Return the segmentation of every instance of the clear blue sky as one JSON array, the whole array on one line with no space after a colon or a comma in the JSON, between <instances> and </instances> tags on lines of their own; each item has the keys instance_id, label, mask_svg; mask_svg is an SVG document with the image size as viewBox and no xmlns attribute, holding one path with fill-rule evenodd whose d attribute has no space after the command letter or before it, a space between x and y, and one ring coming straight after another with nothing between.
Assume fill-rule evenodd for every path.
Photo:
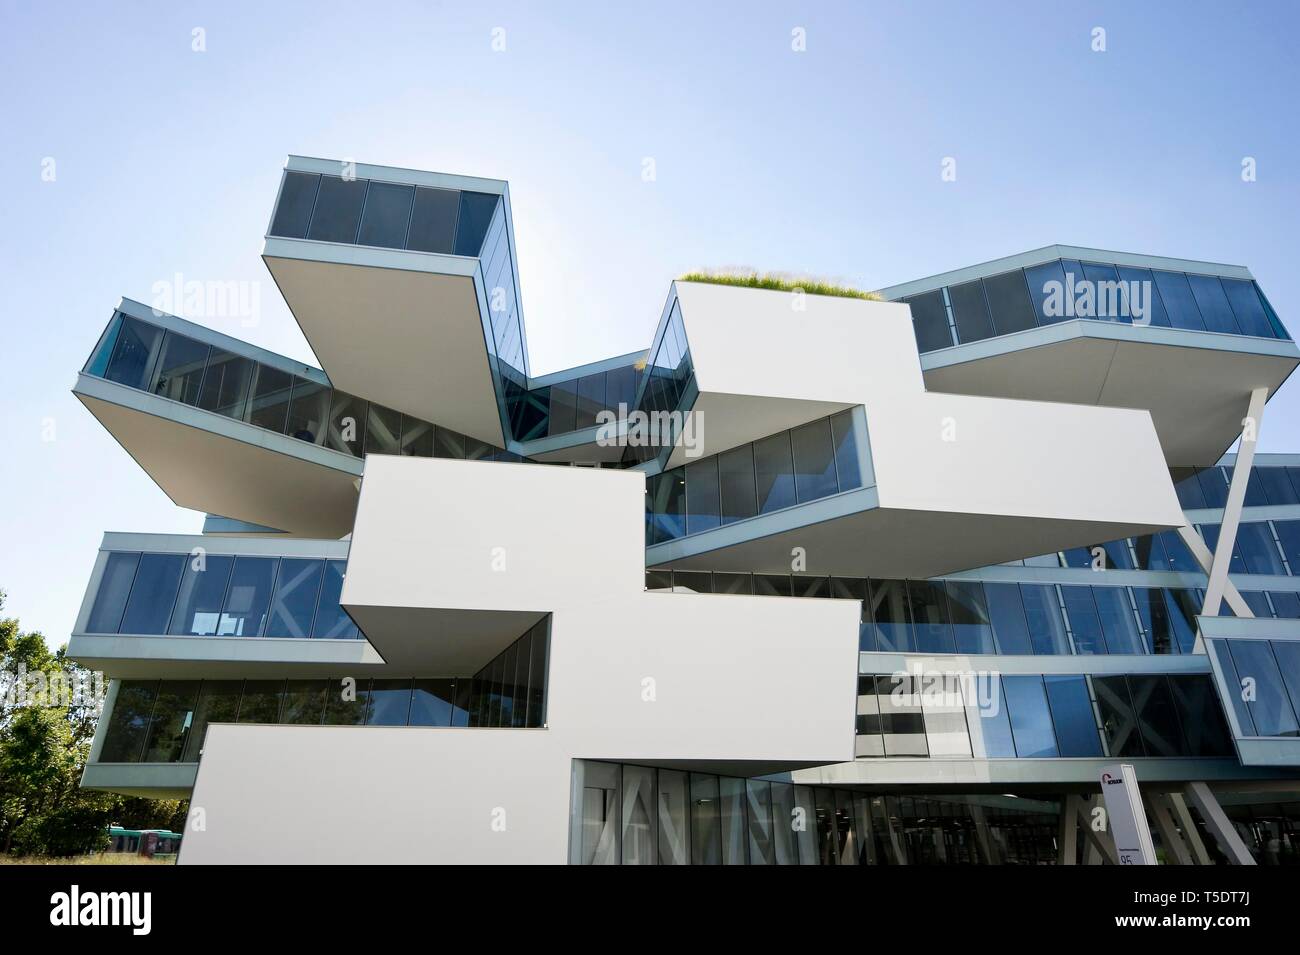
<instances>
[{"instance_id":1,"label":"clear blue sky","mask_svg":"<svg viewBox=\"0 0 1300 955\"><path fill-rule=\"evenodd\" d=\"M740 264L845 278L870 289L1056 242L1249 265L1291 329L1300 329L1300 281L1294 268L1300 148L1296 126L1298 6L1292 3L596 3L230 3L30 4L0 0L0 88L4 133L0 156L0 273L4 294L0 583L12 614L56 644L67 640L103 530L197 532L202 515L177 509L68 393L119 295L149 301L154 283L172 278L261 282L260 323L221 330L307 362L314 359L257 256L285 155L295 153L502 178L511 182L524 306L535 374L646 346L672 276L692 267ZM1270 406L1261 434L1264 450L1300 450L1299 385L1289 385ZM1241 182L1241 157L1257 158L1258 182ZM806 28L807 52L791 51L792 28ZM940 162L955 157L957 182L941 182ZM1105 28L1107 52L1091 51L1091 30ZM193 28L205 29L206 52L192 51ZM505 28L506 51L492 51L493 28ZM642 181L644 158L653 157L658 179ZM55 159L55 182L40 178L45 157Z\"/></svg>"}]
</instances>

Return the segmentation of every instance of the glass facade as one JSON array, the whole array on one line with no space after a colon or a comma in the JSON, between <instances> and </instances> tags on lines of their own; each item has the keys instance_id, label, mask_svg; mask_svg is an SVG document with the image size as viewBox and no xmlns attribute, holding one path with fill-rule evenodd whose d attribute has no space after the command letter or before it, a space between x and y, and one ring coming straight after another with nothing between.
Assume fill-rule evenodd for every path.
<instances>
[{"instance_id":1,"label":"glass facade","mask_svg":"<svg viewBox=\"0 0 1300 955\"><path fill-rule=\"evenodd\" d=\"M338 602L347 561L277 557L114 552L109 555L87 625L87 632L108 634L359 639L362 635Z\"/></svg>"},{"instance_id":2,"label":"glass facade","mask_svg":"<svg viewBox=\"0 0 1300 955\"><path fill-rule=\"evenodd\" d=\"M864 674L859 676L856 754L860 759L899 756L947 758L1233 757L1229 728L1208 674L1137 674L1112 676L973 673L965 674Z\"/></svg>"},{"instance_id":3,"label":"glass facade","mask_svg":"<svg viewBox=\"0 0 1300 955\"><path fill-rule=\"evenodd\" d=\"M1238 725L1244 737L1300 737L1300 642L1284 640L1232 639L1207 640L1208 647L1225 679L1225 694L1234 711Z\"/></svg>"},{"instance_id":4,"label":"glass facade","mask_svg":"<svg viewBox=\"0 0 1300 955\"><path fill-rule=\"evenodd\" d=\"M923 353L1077 318L1133 324L1140 324L1277 339L1291 338L1256 283L1241 279L1069 260L1057 260L1024 269L1019 269L902 298L911 308L918 349Z\"/></svg>"},{"instance_id":5,"label":"glass facade","mask_svg":"<svg viewBox=\"0 0 1300 955\"><path fill-rule=\"evenodd\" d=\"M218 722L378 726L431 726L485 728L532 728L545 726L546 674L549 640L549 617L531 629L500 656L472 678L451 679L346 677L297 680L122 680L108 719L99 763L197 762L208 724ZM499 663L507 657L513 666L507 673Z\"/></svg>"},{"instance_id":6,"label":"glass facade","mask_svg":"<svg viewBox=\"0 0 1300 955\"><path fill-rule=\"evenodd\" d=\"M693 405L696 394L694 367L679 304L673 301L667 322L648 353L645 367L639 387L639 398L636 409L646 415L651 423L668 420L667 416L675 412L685 415ZM667 453L672 435L666 434L657 435L657 441L638 446L630 444L624 453L624 464L631 465L644 463Z\"/></svg>"},{"instance_id":7,"label":"glass facade","mask_svg":"<svg viewBox=\"0 0 1300 955\"><path fill-rule=\"evenodd\" d=\"M649 546L861 487L863 479L859 443L851 409L731 450L647 477L646 508L646 542Z\"/></svg>"},{"instance_id":8,"label":"glass facade","mask_svg":"<svg viewBox=\"0 0 1300 955\"><path fill-rule=\"evenodd\" d=\"M371 453L518 461L520 456L461 434L334 389L315 380L223 350L116 312L108 331L85 367L85 373L187 404L310 443L358 457Z\"/></svg>"},{"instance_id":9,"label":"glass facade","mask_svg":"<svg viewBox=\"0 0 1300 955\"><path fill-rule=\"evenodd\" d=\"M636 404L636 397L643 373L644 360L635 363L590 373L529 389L519 386L507 387L507 406L514 440L524 441L597 427L597 414L608 411L621 421Z\"/></svg>"}]
</instances>

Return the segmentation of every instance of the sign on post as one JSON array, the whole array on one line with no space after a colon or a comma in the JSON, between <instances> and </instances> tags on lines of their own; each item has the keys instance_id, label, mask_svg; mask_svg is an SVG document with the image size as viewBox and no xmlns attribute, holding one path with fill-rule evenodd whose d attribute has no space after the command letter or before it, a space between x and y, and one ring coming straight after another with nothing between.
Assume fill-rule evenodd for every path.
<instances>
[{"instance_id":1,"label":"sign on post","mask_svg":"<svg viewBox=\"0 0 1300 955\"><path fill-rule=\"evenodd\" d=\"M1108 828L1113 836L1119 865L1156 865L1157 862L1146 816L1143 808L1134 768L1131 764L1115 764L1103 768L1100 780L1108 818Z\"/></svg>"}]
</instances>

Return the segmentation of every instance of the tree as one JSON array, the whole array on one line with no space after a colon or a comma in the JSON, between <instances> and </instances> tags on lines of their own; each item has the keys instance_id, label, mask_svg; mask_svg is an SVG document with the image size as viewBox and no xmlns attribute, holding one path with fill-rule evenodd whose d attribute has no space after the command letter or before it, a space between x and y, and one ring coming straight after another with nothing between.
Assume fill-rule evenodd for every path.
<instances>
[{"instance_id":1,"label":"tree","mask_svg":"<svg viewBox=\"0 0 1300 955\"><path fill-rule=\"evenodd\" d=\"M184 824L185 808L181 802L143 799L81 789L80 778L88 757L102 703L102 681L66 656L66 647L52 653L40 633L23 633L16 618L0 619L0 853L30 855L73 855L105 848L108 825L116 823L135 828L175 828ZM5 593L0 590L0 612L4 606Z\"/></svg>"}]
</instances>

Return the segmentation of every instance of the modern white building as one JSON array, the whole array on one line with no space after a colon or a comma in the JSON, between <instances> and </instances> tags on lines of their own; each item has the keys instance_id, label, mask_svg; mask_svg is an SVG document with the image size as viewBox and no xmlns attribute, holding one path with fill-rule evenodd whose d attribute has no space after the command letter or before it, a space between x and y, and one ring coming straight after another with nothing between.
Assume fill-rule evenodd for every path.
<instances>
[{"instance_id":1,"label":"modern white building","mask_svg":"<svg viewBox=\"0 0 1300 955\"><path fill-rule=\"evenodd\" d=\"M1300 842L1300 455L1254 455L1267 400L1300 362L1300 352L1246 268L1058 245L885 289L873 299L680 280L670 286L647 350L541 377L530 374L508 187L499 181L291 156L269 222L261 256L323 368L311 368L125 298L118 305L73 388L78 398L177 505L208 513L201 535L106 533L68 651L113 679L83 786L192 801L180 862L491 862L677 864L1103 863L1117 861L1115 841L1090 823L1107 768L1131 764L1161 862L1296 863Z\"/></svg>"}]
</instances>

